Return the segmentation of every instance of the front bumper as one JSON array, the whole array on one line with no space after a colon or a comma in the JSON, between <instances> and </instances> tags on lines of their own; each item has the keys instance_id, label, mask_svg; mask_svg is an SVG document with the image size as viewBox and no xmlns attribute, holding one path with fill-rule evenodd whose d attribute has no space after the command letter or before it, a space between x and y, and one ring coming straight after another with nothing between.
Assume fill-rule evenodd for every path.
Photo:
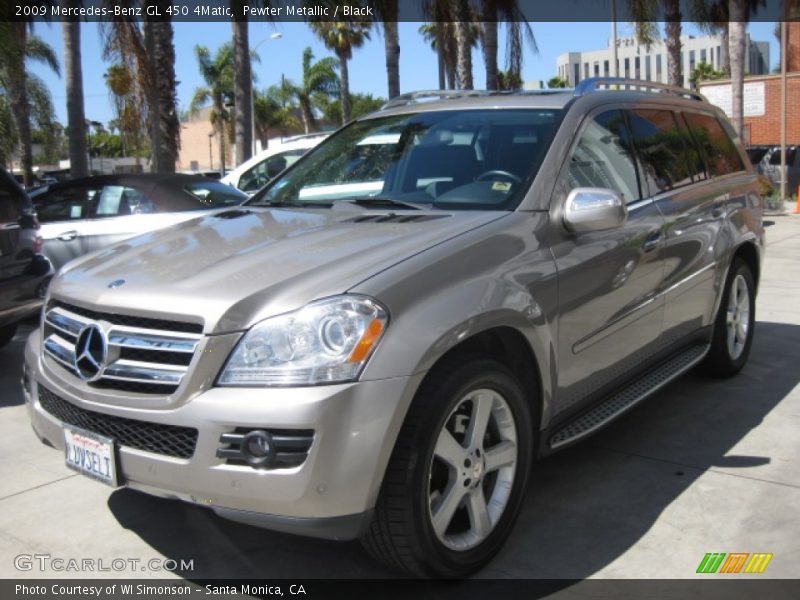
<instances>
[{"instance_id":1,"label":"front bumper","mask_svg":"<svg viewBox=\"0 0 800 600\"><path fill-rule=\"evenodd\" d=\"M223 517L281 531L334 539L355 539L368 522L396 436L422 374L410 377L303 388L211 388L179 406L162 409L144 409L114 404L114 392L108 390L108 404L78 398L63 382L59 368L42 363L38 330L28 338L25 354L25 398L32 425L39 438L57 448L64 449L62 423L44 409L39 399L40 385L78 408L127 419L194 428L199 431L193 456L185 460L119 445L117 462L121 484L147 493L210 507ZM304 462L294 468L258 469L216 457L222 433L232 433L237 428L253 428L314 430L313 442Z\"/></svg>"}]
</instances>

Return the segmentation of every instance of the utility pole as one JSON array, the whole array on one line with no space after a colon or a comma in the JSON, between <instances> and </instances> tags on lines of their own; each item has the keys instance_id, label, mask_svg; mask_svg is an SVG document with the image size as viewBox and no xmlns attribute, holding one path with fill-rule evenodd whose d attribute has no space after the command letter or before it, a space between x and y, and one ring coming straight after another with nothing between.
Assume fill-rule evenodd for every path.
<instances>
[{"instance_id":1,"label":"utility pole","mask_svg":"<svg viewBox=\"0 0 800 600\"><path fill-rule=\"evenodd\" d=\"M615 0L611 0L611 9L612 31L612 77L619 77L618 60L618 49L617 26L616 11Z\"/></svg>"}]
</instances>

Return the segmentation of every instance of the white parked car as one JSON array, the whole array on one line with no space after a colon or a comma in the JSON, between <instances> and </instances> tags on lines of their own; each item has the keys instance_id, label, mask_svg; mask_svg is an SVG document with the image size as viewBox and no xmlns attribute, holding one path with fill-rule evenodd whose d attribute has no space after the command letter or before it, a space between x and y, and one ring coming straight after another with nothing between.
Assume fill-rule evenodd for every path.
<instances>
[{"instance_id":1,"label":"white parked car","mask_svg":"<svg viewBox=\"0 0 800 600\"><path fill-rule=\"evenodd\" d=\"M251 195L257 191L283 170L290 166L303 155L306 151L315 146L329 135L326 133L317 133L289 138L279 144L273 144L263 151L245 162L223 177L221 181Z\"/></svg>"}]
</instances>

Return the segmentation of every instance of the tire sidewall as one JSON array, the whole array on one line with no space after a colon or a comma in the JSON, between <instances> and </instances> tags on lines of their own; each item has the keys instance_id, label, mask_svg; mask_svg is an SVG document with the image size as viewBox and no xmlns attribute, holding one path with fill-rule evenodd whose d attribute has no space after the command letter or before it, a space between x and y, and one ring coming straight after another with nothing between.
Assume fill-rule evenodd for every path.
<instances>
[{"instance_id":1,"label":"tire sidewall","mask_svg":"<svg viewBox=\"0 0 800 600\"><path fill-rule=\"evenodd\" d=\"M720 307L718 321L716 325L719 331L719 341L722 346L726 360L731 370L738 371L742 368L748 359L754 335L755 323L755 287L753 277L749 268L744 262L737 260L732 266L732 270L726 282L726 288ZM738 358L734 359L730 353L727 342L727 324L726 320L729 298L738 275L743 277L748 291L749 315L748 333L744 348Z\"/></svg>"},{"instance_id":2,"label":"tire sidewall","mask_svg":"<svg viewBox=\"0 0 800 600\"><path fill-rule=\"evenodd\" d=\"M428 396L425 400L437 402L436 419L430 419L420 431L418 441L419 453L415 462L411 478L414 520L417 537L421 544L421 551L427 563L443 565L445 570L435 575L459 577L475 570L487 562L498 552L509 535L521 507L528 481L534 445L534 430L531 423L530 409L520 385L509 371L500 364L490 360L478 360L467 364L448 378L435 397ZM476 547L462 552L450 549L439 541L432 527L428 506L429 472L437 438L447 419L458 404L470 391L482 388L491 389L499 393L505 400L514 417L516 429L518 454L513 486L506 509L497 524L487 538Z\"/></svg>"}]
</instances>

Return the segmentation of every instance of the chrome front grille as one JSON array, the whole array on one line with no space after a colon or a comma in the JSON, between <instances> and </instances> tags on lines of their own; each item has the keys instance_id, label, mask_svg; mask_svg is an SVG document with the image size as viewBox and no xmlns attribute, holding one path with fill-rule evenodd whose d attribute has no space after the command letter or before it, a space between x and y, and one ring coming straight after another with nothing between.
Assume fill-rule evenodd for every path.
<instances>
[{"instance_id":1,"label":"chrome front grille","mask_svg":"<svg viewBox=\"0 0 800 600\"><path fill-rule=\"evenodd\" d=\"M62 303L51 303L46 310L43 326L43 347L45 355L93 387L153 394L170 394L176 390L184 378L202 336L202 326L198 324L135 317L93 311ZM104 348L95 373L89 379L76 362L76 353L80 357L82 350L78 347L82 332L94 326L100 330Z\"/></svg>"}]
</instances>

